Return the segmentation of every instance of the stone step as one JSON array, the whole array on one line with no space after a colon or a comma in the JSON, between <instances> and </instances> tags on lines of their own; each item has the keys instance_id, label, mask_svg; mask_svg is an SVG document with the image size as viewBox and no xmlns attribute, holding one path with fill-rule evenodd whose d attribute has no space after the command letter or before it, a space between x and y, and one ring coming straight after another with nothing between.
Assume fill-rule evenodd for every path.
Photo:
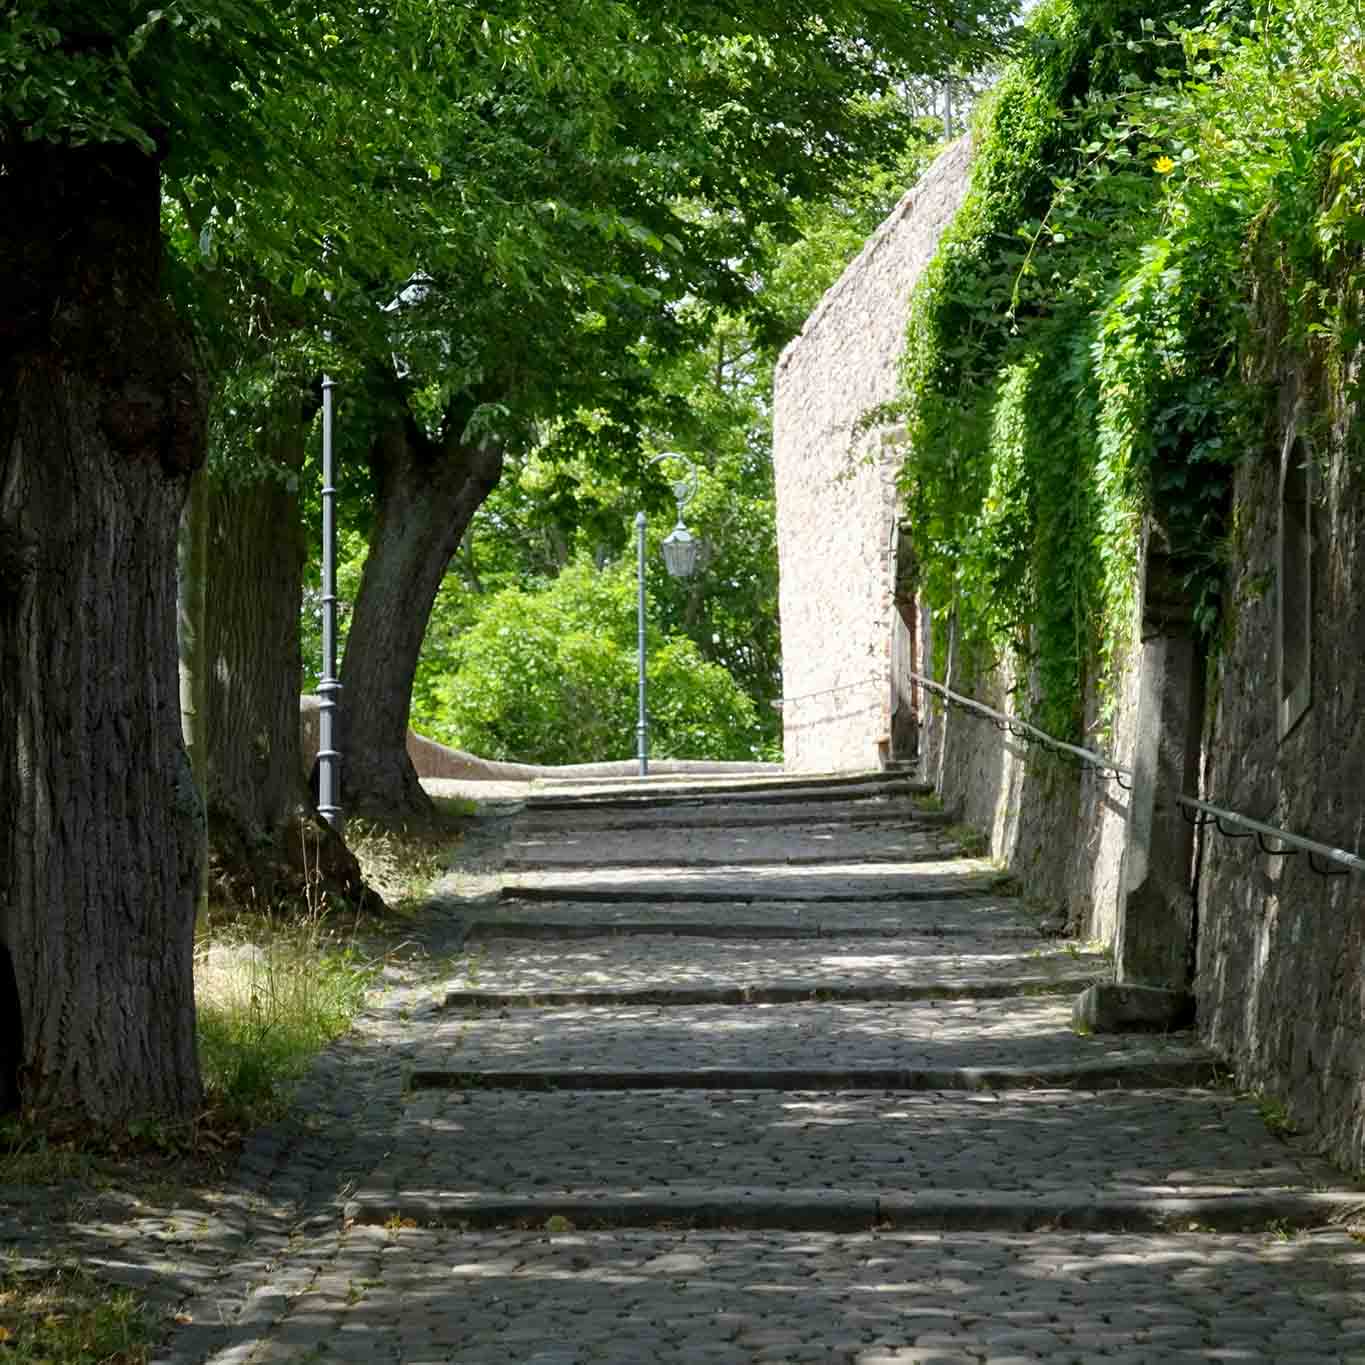
<instances>
[{"instance_id":1,"label":"stone step","mask_svg":"<svg viewBox=\"0 0 1365 1365\"><path fill-rule=\"evenodd\" d=\"M1091 1076L1095 1087L1142 1083L1143 1075L1161 1076L1160 1084L1189 1083L1209 1076L1215 1059L1189 1035L1079 1037L1070 1028L1070 999L1028 995L1004 1000L947 1000L901 1003L827 1002L737 1006L701 1005L679 1010L652 1006L578 1007L506 1011L443 1011L425 1017L406 1060L419 1084L599 1088L944 1088L1001 1088L1034 1084L1079 1085Z\"/></svg>"},{"instance_id":2,"label":"stone step","mask_svg":"<svg viewBox=\"0 0 1365 1365\"><path fill-rule=\"evenodd\" d=\"M572 941L603 936L689 938L713 939L719 941L775 941L884 940L906 932L901 925L878 927L866 925L832 926L733 921L709 921L669 922L663 919L650 919L609 921L595 918L590 922L556 919L529 919L520 917L506 920L482 919L470 924L464 942L472 945L509 940L515 942ZM1033 939L1038 927L1021 921L1016 927L1004 926L997 930L1001 938ZM946 937L959 932L952 927L926 927L917 932L941 934ZM960 932L974 933L976 928L965 928Z\"/></svg>"},{"instance_id":3,"label":"stone step","mask_svg":"<svg viewBox=\"0 0 1365 1365\"><path fill-rule=\"evenodd\" d=\"M519 842L510 844L502 869L509 874L532 872L660 871L678 869L714 869L729 872L804 867L814 868L847 864L847 855L833 851L749 852L712 854L701 847L691 853L674 850L608 853L604 854L589 848L557 848L550 844L538 847ZM939 841L927 842L920 849L859 850L860 863L883 863L901 868L918 863L938 863L961 852L957 845Z\"/></svg>"},{"instance_id":4,"label":"stone step","mask_svg":"<svg viewBox=\"0 0 1365 1365\"><path fill-rule=\"evenodd\" d=\"M412 1218L420 1223L539 1224L556 1215L580 1225L648 1225L679 1220L707 1227L996 1229L1201 1227L1235 1231L1250 1227L1315 1225L1362 1210L1365 1192L1348 1187L1326 1162L1269 1134L1252 1103L1225 1090L1070 1091L1053 1089L1004 1093L658 1092L648 1095L568 1092L534 1094L480 1090L421 1092L410 1099L389 1157L362 1182L362 1219Z\"/></svg>"},{"instance_id":5,"label":"stone step","mask_svg":"<svg viewBox=\"0 0 1365 1365\"><path fill-rule=\"evenodd\" d=\"M655 831L647 837L628 831L606 831L529 834L509 842L503 867L508 871L569 870L752 868L880 863L903 865L940 863L955 859L962 851L958 844L934 832L880 827L875 829L801 825L783 829L676 829Z\"/></svg>"},{"instance_id":6,"label":"stone step","mask_svg":"<svg viewBox=\"0 0 1365 1365\"><path fill-rule=\"evenodd\" d=\"M1365 1296L1359 1248L1344 1229L1297 1237L1252 1233L886 1232L701 1231L687 1228L597 1231L562 1227L483 1231L405 1225L399 1217L388 1226L352 1226L340 1252L335 1231L301 1229L291 1241L292 1263L315 1269L316 1279L276 1304L279 1326L254 1328L245 1345L254 1365L297 1365L311 1353L328 1361L543 1365L754 1365L769 1362L863 1365L1011 1365L1032 1361L1172 1365L1197 1361L1354 1362L1365 1350Z\"/></svg>"},{"instance_id":7,"label":"stone step","mask_svg":"<svg viewBox=\"0 0 1365 1365\"><path fill-rule=\"evenodd\" d=\"M1060 1191L1035 1196L990 1191L939 1193L858 1192L822 1186L810 1189L710 1186L694 1190L672 1186L628 1192L594 1190L558 1195L494 1195L418 1189L390 1195L365 1187L344 1205L346 1219L367 1225L471 1228L544 1227L555 1219L565 1219L566 1229L681 1227L730 1230L891 1231L1040 1231L1133 1232L1172 1231L1290 1233L1349 1221L1365 1210L1365 1194L1262 1190L1189 1197L1159 1195L1095 1196Z\"/></svg>"},{"instance_id":8,"label":"stone step","mask_svg":"<svg viewBox=\"0 0 1365 1365\"><path fill-rule=\"evenodd\" d=\"M820 978L781 980L742 986L642 987L631 989L554 989L538 992L449 991L444 1004L448 1009L535 1008L578 1006L649 1005L671 1008L699 1005L742 1005L840 1001L861 1002L909 1002L955 999L1003 999L1021 995L1079 995L1095 978L1015 977L1000 980L968 979L947 986L930 983L829 983Z\"/></svg>"},{"instance_id":9,"label":"stone step","mask_svg":"<svg viewBox=\"0 0 1365 1365\"><path fill-rule=\"evenodd\" d=\"M1123 1060L1061 1063L1042 1061L1026 1065L877 1067L852 1064L841 1067L689 1067L685 1069L638 1067L616 1070L599 1067L438 1069L417 1067L410 1073L409 1088L415 1090L483 1088L533 1093L559 1091L760 1090L789 1092L811 1090L922 1092L927 1091L974 1092L1040 1088L1117 1089L1136 1086L1181 1088L1211 1083L1221 1074L1216 1060L1191 1048L1185 1056L1175 1049L1134 1053Z\"/></svg>"},{"instance_id":10,"label":"stone step","mask_svg":"<svg viewBox=\"0 0 1365 1365\"><path fill-rule=\"evenodd\" d=\"M657 1003L707 1003L704 992L725 992L725 1000L753 1001L759 992L798 990L800 1000L822 992L834 998L894 998L891 992L908 992L901 998L1001 995L1077 991L1110 971L1106 958L1075 943L1023 938L1007 945L985 936L881 938L878 942L813 935L773 943L695 939L681 946L672 935L654 934L637 938L620 935L538 942L492 941L474 950L452 982L446 1001L452 1007L535 1002L540 1004L633 1003L646 1003L644 993L658 994Z\"/></svg>"},{"instance_id":11,"label":"stone step","mask_svg":"<svg viewBox=\"0 0 1365 1365\"><path fill-rule=\"evenodd\" d=\"M612 809L637 810L684 805L693 807L743 805L750 802L837 801L880 795L901 797L932 794L932 786L907 775L870 773L826 778L795 777L728 782L634 789L627 783L600 789L559 794L537 793L526 799L525 809L536 812L564 810L587 811Z\"/></svg>"},{"instance_id":12,"label":"stone step","mask_svg":"<svg viewBox=\"0 0 1365 1365\"><path fill-rule=\"evenodd\" d=\"M910 863L837 862L793 870L770 866L691 869L684 866L638 870L631 868L527 871L508 875L499 894L506 900L684 903L740 903L757 901L826 902L903 902L1010 895L1015 883L985 859L958 858Z\"/></svg>"},{"instance_id":13,"label":"stone step","mask_svg":"<svg viewBox=\"0 0 1365 1365\"><path fill-rule=\"evenodd\" d=\"M705 900L699 902L581 901L549 897L528 901L509 898L473 908L466 932L467 943L507 940L580 939L614 935L759 940L872 939L993 935L1022 952L1037 949L1041 922L1015 899L970 897L951 900L839 901L743 901ZM680 955L694 951L690 945L672 945Z\"/></svg>"},{"instance_id":14,"label":"stone step","mask_svg":"<svg viewBox=\"0 0 1365 1365\"><path fill-rule=\"evenodd\" d=\"M812 824L838 828L860 828L864 826L930 829L954 824L951 813L922 810L913 802L883 797L872 797L835 806L824 803L756 804L735 809L678 806L641 814L614 811L586 812L570 809L551 817L522 814L515 825L519 833L553 833L691 828L695 829L722 828L781 827Z\"/></svg>"}]
</instances>

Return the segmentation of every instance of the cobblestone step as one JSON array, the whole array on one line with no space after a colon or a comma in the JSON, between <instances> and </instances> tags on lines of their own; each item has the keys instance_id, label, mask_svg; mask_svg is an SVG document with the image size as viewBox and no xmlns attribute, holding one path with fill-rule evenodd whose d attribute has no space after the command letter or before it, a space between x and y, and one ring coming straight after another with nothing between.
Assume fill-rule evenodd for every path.
<instances>
[{"instance_id":1,"label":"cobblestone step","mask_svg":"<svg viewBox=\"0 0 1365 1365\"><path fill-rule=\"evenodd\" d=\"M452 981L448 1005L510 1004L531 997L544 1004L568 992L601 994L600 1003L627 1003L616 996L621 992L694 990L757 991L772 987L824 990L856 996L856 992L924 988L939 998L987 993L1030 994L1056 982L1060 991L1077 989L1110 971L1106 957L1075 942L1038 939L1005 941L980 935L883 937L874 942L838 937L782 938L772 942L733 940L710 942L703 938L677 943L667 933L633 937L608 933L588 938L530 943L495 940L477 945Z\"/></svg>"},{"instance_id":2,"label":"cobblestone step","mask_svg":"<svg viewBox=\"0 0 1365 1365\"><path fill-rule=\"evenodd\" d=\"M1274 1137L1244 1098L1220 1088L1103 1090L1049 1088L1000 1092L658 1091L646 1095L572 1091L534 1094L483 1089L422 1091L409 1096L385 1162L362 1183L395 1195L418 1188L472 1195L603 1194L678 1187L695 1192L709 1187L857 1191L900 1196L957 1193L1131 1199L1217 1197L1235 1193L1335 1191L1359 1205L1365 1192L1348 1192L1338 1172L1301 1143Z\"/></svg>"},{"instance_id":3,"label":"cobblestone step","mask_svg":"<svg viewBox=\"0 0 1365 1365\"><path fill-rule=\"evenodd\" d=\"M1105 1089L1198 1086L1216 1081L1221 1074L1216 1060L1192 1048L1184 1052L1172 1048L1161 1053L1136 1051L1120 1060L1063 1063L1041 1062L1033 1065L884 1067L851 1065L840 1067L693 1067L675 1070L646 1066L617 1070L599 1067L476 1069L416 1067L409 1075L410 1089L500 1089L532 1093L557 1091L760 1090L791 1092L818 1089L849 1091L948 1091L981 1092L1035 1088Z\"/></svg>"},{"instance_id":4,"label":"cobblestone step","mask_svg":"<svg viewBox=\"0 0 1365 1365\"><path fill-rule=\"evenodd\" d=\"M580 1007L527 1010L441 1012L425 1017L409 1061L423 1084L518 1084L543 1088L778 1086L788 1088L995 1088L1035 1084L1142 1084L1141 1076L1162 1076L1162 1085L1208 1079L1215 1060L1188 1035L1079 1037L1071 1030L1069 1000L1040 996L993 1000L943 1000L903 1003L842 1002L735 1006L700 1005L681 1010L650 1006Z\"/></svg>"},{"instance_id":5,"label":"cobblestone step","mask_svg":"<svg viewBox=\"0 0 1365 1365\"><path fill-rule=\"evenodd\" d=\"M841 827L800 825L786 828L660 830L643 840L638 833L617 831L548 833L520 838L507 846L506 870L564 869L755 868L815 865L847 865L851 863L942 864L962 853L960 846L937 833L884 827L851 829Z\"/></svg>"},{"instance_id":6,"label":"cobblestone step","mask_svg":"<svg viewBox=\"0 0 1365 1365\"><path fill-rule=\"evenodd\" d=\"M526 810L536 812L567 810L588 812L612 809L636 811L677 806L700 808L708 805L741 806L752 803L833 802L865 799L876 796L900 797L932 795L932 786L909 775L870 773L823 779L809 777L757 778L745 781L699 784L651 785L645 789L623 782L557 793L536 793L526 799Z\"/></svg>"},{"instance_id":7,"label":"cobblestone step","mask_svg":"<svg viewBox=\"0 0 1365 1365\"><path fill-rule=\"evenodd\" d=\"M580 1227L676 1224L713 1228L1013 1230L1047 1229L1281 1231L1358 1217L1365 1208L1365 1191L1345 1188L1334 1168L1301 1145L1272 1136L1254 1109L1229 1090L1013 1090L1001 1093L776 1092L723 1089L624 1095L575 1090L533 1094L482 1089L420 1091L407 1101L405 1121L382 1165L362 1181L346 1215L362 1222L408 1221L428 1225L538 1225L563 1217Z\"/></svg>"},{"instance_id":8,"label":"cobblestone step","mask_svg":"<svg viewBox=\"0 0 1365 1365\"><path fill-rule=\"evenodd\" d=\"M1210 1232L1291 1232L1342 1222L1362 1211L1361 1195L1264 1189L1252 1192L1222 1191L1193 1196L1144 1193L1109 1195L1057 1191L1035 1194L993 1191L861 1192L823 1186L808 1189L704 1186L674 1186L625 1192L607 1189L565 1194L496 1195L413 1189L391 1196L363 1189L345 1204L345 1217L361 1224L472 1228L543 1227L552 1219L565 1219L576 1229L682 1227L688 1228L849 1232L884 1230L957 1233L969 1231Z\"/></svg>"},{"instance_id":9,"label":"cobblestone step","mask_svg":"<svg viewBox=\"0 0 1365 1365\"><path fill-rule=\"evenodd\" d=\"M466 928L468 942L484 942L502 939L577 939L607 936L775 940L884 939L964 937L978 939L985 933L1023 953L1034 952L1039 942L1039 918L1024 913L1017 901L999 898L963 897L959 899L903 902L733 901L592 901L543 899L529 902L511 898L475 909ZM686 958L694 946L678 944L675 958Z\"/></svg>"},{"instance_id":10,"label":"cobblestone step","mask_svg":"<svg viewBox=\"0 0 1365 1365\"><path fill-rule=\"evenodd\" d=\"M471 1365L751 1365L757 1362L847 1362L852 1365L1003 1365L1042 1359L1056 1365L1161 1365L1215 1360L1303 1365L1356 1360L1365 1350L1365 1258L1343 1231L1298 1238L1269 1235L1020 1233L879 1233L638 1231L488 1232L355 1226L347 1234L298 1238L294 1255L316 1269L307 1290L285 1301L266 1340L258 1327L251 1338L252 1365L283 1365L313 1357L345 1365L422 1364L452 1360Z\"/></svg>"},{"instance_id":11,"label":"cobblestone step","mask_svg":"<svg viewBox=\"0 0 1365 1365\"><path fill-rule=\"evenodd\" d=\"M863 941L896 938L905 932L899 925L838 924L820 923L809 925L774 922L687 920L670 921L662 917L639 920L598 916L583 920L558 917L551 919L528 919L520 916L506 919L480 918L468 926L465 943L475 945L506 940L516 942L575 940L613 935L625 938L669 937L726 941L777 941L784 942L848 940ZM1022 921L1013 927L1006 925L998 932L1001 939L1031 940L1037 936L1037 926ZM959 930L947 925L921 927L918 932L945 936L976 931L969 926Z\"/></svg>"},{"instance_id":12,"label":"cobblestone step","mask_svg":"<svg viewBox=\"0 0 1365 1365\"><path fill-rule=\"evenodd\" d=\"M823 802L757 803L741 808L677 806L640 813L605 811L593 813L570 809L551 815L522 815L516 827L522 833L553 833L671 829L730 829L803 825L843 828L886 827L898 829L937 829L955 823L948 813L922 810L914 801L878 796L831 805Z\"/></svg>"},{"instance_id":13,"label":"cobblestone step","mask_svg":"<svg viewBox=\"0 0 1365 1365\"><path fill-rule=\"evenodd\" d=\"M543 900L608 903L649 902L660 904L743 903L757 901L791 901L805 903L877 902L906 903L982 897L1009 893L1015 884L986 860L960 857L911 863L834 862L793 870L781 866L736 864L731 867L695 869L685 866L646 869L623 868L529 871L508 875L501 892L502 899L522 901Z\"/></svg>"},{"instance_id":14,"label":"cobblestone step","mask_svg":"<svg viewBox=\"0 0 1365 1365\"><path fill-rule=\"evenodd\" d=\"M451 991L446 993L445 1007L455 1009L532 1009L574 1006L654 1006L673 1008L702 1005L744 1005L842 1001L855 1002L917 1002L943 1000L993 1000L1025 995L1076 996L1097 978L1093 975L1071 977L1021 976L999 979L963 979L952 984L918 983L831 983L822 979L775 981L736 986L649 986L632 989L557 989L534 992Z\"/></svg>"}]
</instances>

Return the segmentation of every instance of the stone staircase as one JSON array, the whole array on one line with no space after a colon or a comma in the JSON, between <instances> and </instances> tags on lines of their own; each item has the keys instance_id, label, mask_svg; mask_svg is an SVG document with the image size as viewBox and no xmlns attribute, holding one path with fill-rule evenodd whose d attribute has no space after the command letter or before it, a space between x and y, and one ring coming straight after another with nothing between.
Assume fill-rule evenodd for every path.
<instances>
[{"instance_id":1,"label":"stone staircase","mask_svg":"<svg viewBox=\"0 0 1365 1365\"><path fill-rule=\"evenodd\" d=\"M998 1232L1081 1230L1243 1232L1321 1226L1360 1204L1329 1166L1269 1135L1254 1106L1219 1084L1218 1064L1190 1034L1080 1037L1070 1028L1072 997L1108 969L1094 946L1050 937L990 862L963 854L921 785L903 774L852 779L604 786L529 799L515 824L501 896L470 917L467 966L423 1028L407 1079L407 1101L390 1156L355 1192L347 1212L358 1225L481 1228Z\"/></svg>"}]
</instances>

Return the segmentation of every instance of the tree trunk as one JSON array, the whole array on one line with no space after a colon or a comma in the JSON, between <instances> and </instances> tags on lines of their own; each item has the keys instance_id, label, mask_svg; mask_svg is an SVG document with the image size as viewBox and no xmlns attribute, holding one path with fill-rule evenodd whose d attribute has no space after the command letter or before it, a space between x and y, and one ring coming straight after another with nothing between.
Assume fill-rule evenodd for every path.
<instances>
[{"instance_id":1,"label":"tree trunk","mask_svg":"<svg viewBox=\"0 0 1365 1365\"><path fill-rule=\"evenodd\" d=\"M206 471L201 468L194 476L182 514L179 532L177 574L177 631L182 732L201 809L207 809L207 689L209 668L204 636L207 608L208 489ZM196 922L203 924L208 908L208 833L205 821L198 853L200 876L196 892Z\"/></svg>"},{"instance_id":2,"label":"tree trunk","mask_svg":"<svg viewBox=\"0 0 1365 1365\"><path fill-rule=\"evenodd\" d=\"M98 1122L139 1114L188 1115L201 1097L194 1027L192 956L200 810L181 736L176 655L176 536L189 477L203 459L205 405L192 350L161 297L160 168L129 145L68 147L37 143L0 147L0 515L0 1017L6 1099Z\"/></svg>"},{"instance_id":3,"label":"tree trunk","mask_svg":"<svg viewBox=\"0 0 1365 1365\"><path fill-rule=\"evenodd\" d=\"M209 812L212 881L215 895L236 906L321 910L341 905L382 910L382 902L365 884L355 859L339 836L318 818L302 767L299 714L301 675L299 620L306 549L296 488L305 453L305 430L299 401L276 404L263 415L260 459L254 473L213 489L210 502L210 609L207 627L208 676Z\"/></svg>"},{"instance_id":4,"label":"tree trunk","mask_svg":"<svg viewBox=\"0 0 1365 1365\"><path fill-rule=\"evenodd\" d=\"M502 471L501 447L431 442L411 421L382 433L372 444L370 459L378 493L378 513L351 622L342 672L341 717L344 804L347 809L392 825L431 818L432 809L406 751L412 685L430 613L445 572L475 512L496 486Z\"/></svg>"}]
</instances>

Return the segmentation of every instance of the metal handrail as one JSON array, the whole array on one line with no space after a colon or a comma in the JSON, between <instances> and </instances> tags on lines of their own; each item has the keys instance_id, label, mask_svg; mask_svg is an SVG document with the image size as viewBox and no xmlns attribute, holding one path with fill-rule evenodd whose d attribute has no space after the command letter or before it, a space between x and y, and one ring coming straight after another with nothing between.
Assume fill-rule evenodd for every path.
<instances>
[{"instance_id":1,"label":"metal handrail","mask_svg":"<svg viewBox=\"0 0 1365 1365\"><path fill-rule=\"evenodd\" d=\"M1182 794L1176 800L1181 807L1202 814L1203 818L1193 820L1197 824L1228 822L1245 830L1247 836L1256 835L1262 851L1273 856L1292 856L1300 851L1338 863L1353 871L1365 874L1365 860L1353 853L1287 832L1279 828ZM1265 846L1266 837L1291 846L1287 849L1275 849ZM1219 829L1225 837L1244 837L1237 835L1229 835L1228 831Z\"/></svg>"},{"instance_id":2,"label":"metal handrail","mask_svg":"<svg viewBox=\"0 0 1365 1365\"><path fill-rule=\"evenodd\" d=\"M1135 774L1131 770L1096 752L1059 740L1030 724L956 692L912 670L907 670L910 677L920 684L965 708L980 712L1019 738L1030 738L1049 747L1069 754L1097 768L1105 775L1114 775L1126 789L1130 788Z\"/></svg>"},{"instance_id":3,"label":"metal handrail","mask_svg":"<svg viewBox=\"0 0 1365 1365\"><path fill-rule=\"evenodd\" d=\"M881 681L880 676L875 673L850 683L835 686L803 694L790 695L770 700L770 707L780 711L789 703L798 702L858 689L877 684Z\"/></svg>"},{"instance_id":4,"label":"metal handrail","mask_svg":"<svg viewBox=\"0 0 1365 1365\"><path fill-rule=\"evenodd\" d=\"M1193 812L1192 823L1201 825L1213 822L1224 837L1248 837L1255 834L1262 851L1272 856L1295 856L1302 851L1307 853L1313 870L1323 875L1346 875L1317 867L1315 857L1338 864L1350 872L1365 873L1365 859L1354 853L1318 842L1182 793L1176 803L1186 811ZM921 685L962 707L982 714L1017 737L1029 739L1073 756L1099 769L1102 776L1112 776L1130 790L1134 776L1133 772L1098 753L1061 741L1032 725L956 692L910 669L908 675ZM1231 833L1221 827L1224 822L1237 827L1242 833ZM1265 843L1268 838L1288 847L1272 848Z\"/></svg>"}]
</instances>

